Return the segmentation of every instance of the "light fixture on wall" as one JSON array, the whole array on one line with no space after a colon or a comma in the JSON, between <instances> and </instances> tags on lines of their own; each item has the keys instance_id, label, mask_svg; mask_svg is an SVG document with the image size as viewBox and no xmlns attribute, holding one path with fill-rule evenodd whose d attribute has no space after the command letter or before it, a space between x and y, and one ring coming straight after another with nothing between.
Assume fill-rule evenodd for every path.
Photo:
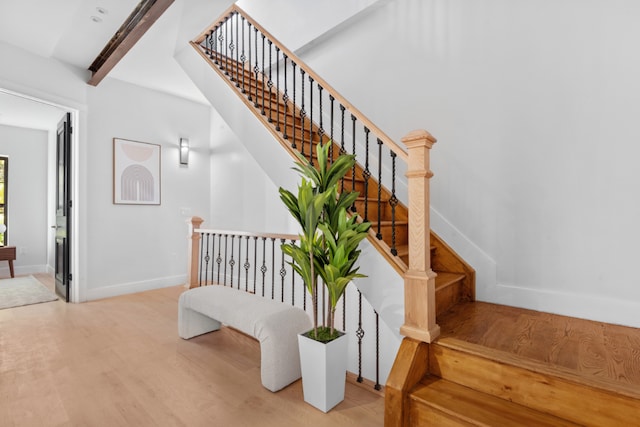
<instances>
[{"instance_id":1,"label":"light fixture on wall","mask_svg":"<svg viewBox=\"0 0 640 427\"><path fill-rule=\"evenodd\" d=\"M179 161L181 165L188 165L189 159L189 142L188 138L180 138L179 149L180 150L179 157Z\"/></svg>"}]
</instances>

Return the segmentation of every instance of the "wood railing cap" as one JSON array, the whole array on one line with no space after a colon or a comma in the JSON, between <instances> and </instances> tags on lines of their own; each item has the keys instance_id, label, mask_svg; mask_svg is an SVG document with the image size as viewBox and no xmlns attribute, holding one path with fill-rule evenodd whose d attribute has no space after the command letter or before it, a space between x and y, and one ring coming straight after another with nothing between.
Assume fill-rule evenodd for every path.
<instances>
[{"instance_id":1,"label":"wood railing cap","mask_svg":"<svg viewBox=\"0 0 640 427\"><path fill-rule=\"evenodd\" d=\"M433 144L437 142L437 139L434 137L427 131L423 129L418 129L410 132L402 138L402 142L409 148L418 146L425 145L429 148L431 148Z\"/></svg>"}]
</instances>

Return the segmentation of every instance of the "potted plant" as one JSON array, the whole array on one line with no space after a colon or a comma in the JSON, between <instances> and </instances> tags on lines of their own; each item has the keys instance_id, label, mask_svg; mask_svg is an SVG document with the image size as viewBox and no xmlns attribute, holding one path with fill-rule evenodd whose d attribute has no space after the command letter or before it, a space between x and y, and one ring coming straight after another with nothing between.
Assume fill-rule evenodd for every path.
<instances>
[{"instance_id":1,"label":"potted plant","mask_svg":"<svg viewBox=\"0 0 640 427\"><path fill-rule=\"evenodd\" d=\"M347 342L345 334L335 328L335 310L348 285L354 278L366 277L358 272L357 260L360 254L359 244L368 234L370 223L359 221L357 214L347 215L347 209L353 205L359 194L355 192L338 191L339 182L355 164L355 156L342 154L333 162L329 161L328 152L331 143L317 145L317 169L300 154L295 168L302 177L297 196L285 189L280 188L280 198L301 227L300 244L282 244L283 251L292 258L291 265L302 278L312 300L313 329L299 336L300 353L305 401L326 412L344 399L344 391L347 357ZM318 308L319 277L327 292L328 302L322 317L324 324L318 325L320 314Z\"/></svg>"}]
</instances>

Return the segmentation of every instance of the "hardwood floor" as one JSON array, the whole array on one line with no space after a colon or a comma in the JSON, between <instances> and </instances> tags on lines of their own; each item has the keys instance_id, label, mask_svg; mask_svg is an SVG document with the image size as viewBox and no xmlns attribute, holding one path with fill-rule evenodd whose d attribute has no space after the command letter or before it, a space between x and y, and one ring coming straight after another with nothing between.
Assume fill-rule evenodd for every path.
<instances>
[{"instance_id":1,"label":"hardwood floor","mask_svg":"<svg viewBox=\"0 0 640 427\"><path fill-rule=\"evenodd\" d=\"M258 342L228 328L186 341L177 336L177 300L184 287L173 287L80 304L66 304L60 301L0 310L0 426L347 426L383 426L384 398L347 382L345 400L327 415L303 402L300 380L276 394L262 388L260 381L260 354ZM35 276L50 286L52 279L45 275Z\"/></svg>"}]
</instances>

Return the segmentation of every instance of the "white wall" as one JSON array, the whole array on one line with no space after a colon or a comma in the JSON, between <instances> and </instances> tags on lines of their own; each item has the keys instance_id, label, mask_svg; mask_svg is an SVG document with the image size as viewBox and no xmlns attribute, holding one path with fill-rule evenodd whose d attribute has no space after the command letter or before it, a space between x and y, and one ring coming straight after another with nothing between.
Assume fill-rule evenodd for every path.
<instances>
[{"instance_id":1,"label":"white wall","mask_svg":"<svg viewBox=\"0 0 640 427\"><path fill-rule=\"evenodd\" d=\"M187 228L185 222L191 215L209 216L209 161L210 107L204 105L112 79L106 79L96 88L91 88L88 93L88 107L90 112L86 145L87 175L87 236L86 254L88 271L87 286L87 298L91 299L183 283L186 276L186 246ZM161 206L115 205L112 198L113 137L161 145ZM178 142L180 137L188 137L191 149L188 167L178 165Z\"/></svg>"},{"instance_id":2,"label":"white wall","mask_svg":"<svg viewBox=\"0 0 640 427\"><path fill-rule=\"evenodd\" d=\"M7 197L8 211L8 246L16 246L17 255L14 264L15 274L27 274L45 271L47 260L47 236L49 232L47 221L47 172L48 132L41 130L37 130L0 125L0 155L9 157L8 168L8 192ZM0 273L4 277L8 277L9 273L7 263L3 262L0 266Z\"/></svg>"},{"instance_id":3,"label":"white wall","mask_svg":"<svg viewBox=\"0 0 640 427\"><path fill-rule=\"evenodd\" d=\"M396 0L321 42L304 55L302 59L396 140L414 128L426 128L439 139L432 153L434 176L432 183L434 209L440 215L433 227L461 253L467 254L478 271L478 299L640 327L640 293L634 269L638 256L640 202L636 196L640 170L635 164L640 154L640 130L636 124L640 111L640 54L636 46L640 31L634 20L640 13L640 3L624 0L514 2L506 0L463 1L459 0Z\"/></svg>"}]
</instances>

